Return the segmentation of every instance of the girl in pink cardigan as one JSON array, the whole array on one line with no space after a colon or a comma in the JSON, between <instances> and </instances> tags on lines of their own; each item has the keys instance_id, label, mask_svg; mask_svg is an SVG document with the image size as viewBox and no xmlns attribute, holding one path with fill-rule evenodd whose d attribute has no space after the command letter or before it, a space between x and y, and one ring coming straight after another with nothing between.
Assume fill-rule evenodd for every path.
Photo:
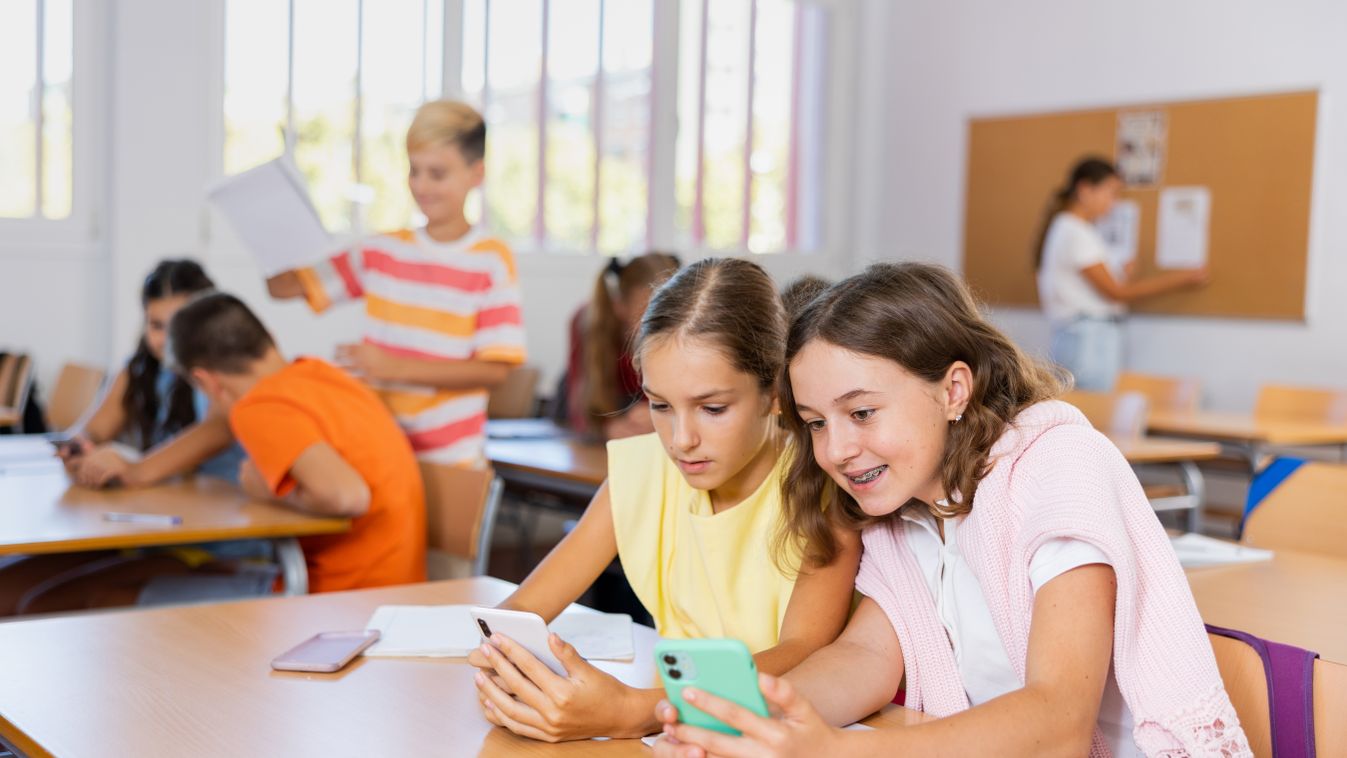
<instances>
[{"instance_id":1,"label":"girl in pink cardigan","mask_svg":"<svg viewBox=\"0 0 1347 758\"><path fill-rule=\"evenodd\" d=\"M865 596L841 637L781 678L762 676L762 690L779 715L767 720L700 692L688 699L744 732L737 738L676 723L673 709L662 703L658 715L667 725L657 753L668 756L1052 755L1239 756L1252 754L1216 669L1210 646L1181 568L1135 477L1117 448L1070 405L1052 399L1062 388L1053 373L1026 357L984 318L961 280L942 268L921 264L881 264L832 287L798 315L790 331L784 396L797 442L804 451L785 482L788 529L780 539L801 541L825 560L836 548L829 528L836 523L863 530L864 555L856 586ZM904 681L907 706L940 718L914 726L874 731L837 730L881 708Z\"/></svg>"}]
</instances>

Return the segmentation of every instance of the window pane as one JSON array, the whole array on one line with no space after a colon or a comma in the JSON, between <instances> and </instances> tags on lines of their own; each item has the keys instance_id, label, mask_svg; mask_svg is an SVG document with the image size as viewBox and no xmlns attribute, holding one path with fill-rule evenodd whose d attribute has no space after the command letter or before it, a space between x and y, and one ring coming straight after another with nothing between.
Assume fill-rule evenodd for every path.
<instances>
[{"instance_id":1,"label":"window pane","mask_svg":"<svg viewBox=\"0 0 1347 758\"><path fill-rule=\"evenodd\" d=\"M480 104L484 79L484 54L486 38L486 0L463 0L463 30L461 70L461 86L465 97L474 102Z\"/></svg>"},{"instance_id":2,"label":"window pane","mask_svg":"<svg viewBox=\"0 0 1347 758\"><path fill-rule=\"evenodd\" d=\"M747 124L747 99L749 70L748 51L750 3L746 0L711 2L707 42L704 163L705 181L703 192L706 246L717 249L740 247L743 227L744 153Z\"/></svg>"},{"instance_id":3,"label":"window pane","mask_svg":"<svg viewBox=\"0 0 1347 758\"><path fill-rule=\"evenodd\" d=\"M294 153L296 163L308 181L316 208L329 232L342 233L351 231L350 212L357 195L353 160L357 37L357 0L295 0L294 69L294 127L297 137Z\"/></svg>"},{"instance_id":4,"label":"window pane","mask_svg":"<svg viewBox=\"0 0 1347 758\"><path fill-rule=\"evenodd\" d=\"M33 90L36 80L36 18L34 2L7 2L0 5L0 71L4 72L0 77L0 217L28 217L36 214L36 161L33 113Z\"/></svg>"},{"instance_id":5,"label":"window pane","mask_svg":"<svg viewBox=\"0 0 1347 758\"><path fill-rule=\"evenodd\" d=\"M603 137L600 185L600 212L599 249L606 252L640 253L646 245L647 229L649 145L653 28L653 0L608 0L605 5L604 58Z\"/></svg>"},{"instance_id":6,"label":"window pane","mask_svg":"<svg viewBox=\"0 0 1347 758\"><path fill-rule=\"evenodd\" d=\"M44 38L43 157L43 184L42 215L52 220L70 216L73 197L72 71L73 67L72 42L73 33L71 0L45 0Z\"/></svg>"},{"instance_id":7,"label":"window pane","mask_svg":"<svg viewBox=\"0 0 1347 758\"><path fill-rule=\"evenodd\" d=\"M225 174L238 173L280 155L284 149L288 55L288 3L275 0L229 0L226 6L223 170Z\"/></svg>"},{"instance_id":8,"label":"window pane","mask_svg":"<svg viewBox=\"0 0 1347 758\"><path fill-rule=\"evenodd\" d=\"M753 114L753 151L750 161L753 185L752 190L748 247L753 252L777 251L786 248L786 211L790 164L789 146L794 118L791 111L793 86L796 4L785 0L759 0L758 7Z\"/></svg>"},{"instance_id":9,"label":"window pane","mask_svg":"<svg viewBox=\"0 0 1347 758\"><path fill-rule=\"evenodd\" d=\"M532 234L537 207L538 164L537 89L541 63L541 0L491 0L489 24L486 117L489 125L486 174L487 223L506 238L521 238Z\"/></svg>"},{"instance_id":10,"label":"window pane","mask_svg":"<svg viewBox=\"0 0 1347 758\"><path fill-rule=\"evenodd\" d=\"M547 160L545 218L548 239L559 247L580 249L589 247L593 223L594 178L593 100L599 52L599 0L554 0L550 4L547 110Z\"/></svg>"},{"instance_id":11,"label":"window pane","mask_svg":"<svg viewBox=\"0 0 1347 758\"><path fill-rule=\"evenodd\" d=\"M422 36L424 63L424 80L422 100L431 100L440 98L443 94L443 82L444 60L443 54L444 10L443 0L421 0L424 10L424 28Z\"/></svg>"},{"instance_id":12,"label":"window pane","mask_svg":"<svg viewBox=\"0 0 1347 758\"><path fill-rule=\"evenodd\" d=\"M360 179L365 188L361 198L369 200L365 210L366 229L389 230L408 226L416 209L407 186L408 165L405 144L406 130L426 91L424 76L427 69L424 28L425 0L380 0L378 4L365 3L362 78L361 168Z\"/></svg>"},{"instance_id":13,"label":"window pane","mask_svg":"<svg viewBox=\"0 0 1347 758\"><path fill-rule=\"evenodd\" d=\"M696 244L700 242L700 232L694 229L694 208L696 197L699 128L701 111L700 98L702 13L704 0L684 0L680 4L679 35L679 86L677 108L679 126L675 146L675 227L684 244Z\"/></svg>"}]
</instances>

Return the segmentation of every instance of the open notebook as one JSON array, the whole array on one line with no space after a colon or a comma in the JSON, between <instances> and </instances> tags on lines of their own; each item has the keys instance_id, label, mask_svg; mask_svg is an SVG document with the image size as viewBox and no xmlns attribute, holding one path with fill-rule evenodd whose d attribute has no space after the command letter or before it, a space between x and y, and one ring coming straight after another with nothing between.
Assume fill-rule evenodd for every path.
<instances>
[{"instance_id":1,"label":"open notebook","mask_svg":"<svg viewBox=\"0 0 1347 758\"><path fill-rule=\"evenodd\" d=\"M478 629L469 614L470 605L444 605L440 606L380 606L367 623L367 629L378 629L381 633L380 641L365 651L366 657L465 657L482 642ZM631 660L635 657L631 618L627 615L579 611L569 611L558 616L549 626L550 630L574 646L581 657L592 660Z\"/></svg>"},{"instance_id":2,"label":"open notebook","mask_svg":"<svg viewBox=\"0 0 1347 758\"><path fill-rule=\"evenodd\" d=\"M1254 562L1271 560L1273 552L1269 550L1250 547L1193 533L1186 533L1170 539L1182 567L1189 568L1225 564Z\"/></svg>"}]
</instances>

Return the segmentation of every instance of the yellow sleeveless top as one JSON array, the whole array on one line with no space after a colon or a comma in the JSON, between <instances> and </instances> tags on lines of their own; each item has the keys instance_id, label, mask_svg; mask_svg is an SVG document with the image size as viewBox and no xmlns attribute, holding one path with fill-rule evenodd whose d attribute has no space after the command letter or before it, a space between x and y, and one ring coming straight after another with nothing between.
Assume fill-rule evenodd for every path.
<instances>
[{"instance_id":1,"label":"yellow sleeveless top","mask_svg":"<svg viewBox=\"0 0 1347 758\"><path fill-rule=\"evenodd\" d=\"M619 558L634 592L652 617L661 636L672 638L729 637L740 639L755 653L776 645L801 558L795 549L787 556L788 575L781 572L772 558L770 543L781 515L780 485L790 458L789 449L779 457L770 474L747 500L718 514L713 514L708 492L691 487L664 450L657 434L651 434L608 442L609 493Z\"/></svg>"}]
</instances>

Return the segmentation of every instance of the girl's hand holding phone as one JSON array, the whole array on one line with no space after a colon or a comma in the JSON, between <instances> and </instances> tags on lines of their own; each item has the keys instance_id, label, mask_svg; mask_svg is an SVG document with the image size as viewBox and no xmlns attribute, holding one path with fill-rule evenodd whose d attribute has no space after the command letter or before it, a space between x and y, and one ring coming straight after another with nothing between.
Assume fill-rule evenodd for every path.
<instances>
[{"instance_id":1,"label":"girl's hand holding phone","mask_svg":"<svg viewBox=\"0 0 1347 758\"><path fill-rule=\"evenodd\" d=\"M660 758L703 758L707 756L792 758L796 756L843 755L845 733L826 724L814 709L786 680L761 673L758 681L764 698L777 718L763 718L738 705L700 690L689 687L682 690L682 696L690 704L742 732L741 737L679 723L677 710L667 701L661 701L656 709L656 718L663 726L664 737L655 744L655 755Z\"/></svg>"},{"instance_id":2,"label":"girl's hand holding phone","mask_svg":"<svg viewBox=\"0 0 1347 758\"><path fill-rule=\"evenodd\" d=\"M132 463L121 456L111 446L105 445L72 460L71 473L77 483L85 487L100 488L116 484L130 484Z\"/></svg>"},{"instance_id":3,"label":"girl's hand holding phone","mask_svg":"<svg viewBox=\"0 0 1347 758\"><path fill-rule=\"evenodd\" d=\"M516 642L500 634L494 634L470 659L473 665L494 670L495 676L479 670L475 678L480 704L488 721L522 736L548 742L590 738L598 736L639 737L649 733L649 704L641 708L634 699L638 691L588 663L567 643L554 634L548 634L548 649L564 665L566 676L559 676Z\"/></svg>"}]
</instances>

